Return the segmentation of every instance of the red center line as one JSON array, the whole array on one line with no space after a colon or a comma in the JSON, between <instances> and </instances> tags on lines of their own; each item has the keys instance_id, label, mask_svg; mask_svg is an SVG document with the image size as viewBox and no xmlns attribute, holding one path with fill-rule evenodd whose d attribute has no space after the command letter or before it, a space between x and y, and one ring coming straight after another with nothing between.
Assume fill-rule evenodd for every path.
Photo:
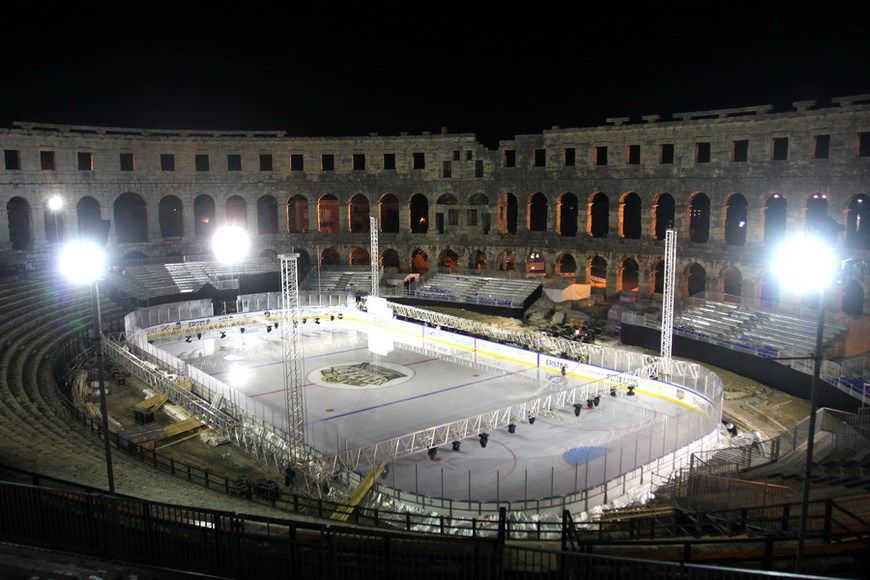
<instances>
[{"instance_id":1,"label":"red center line","mask_svg":"<svg viewBox=\"0 0 870 580\"><path fill-rule=\"evenodd\" d=\"M278 393L283 391L284 387L276 389L262 392L251 395L249 396L252 398ZM440 356L435 358L425 359L418 361L413 362L403 366L411 366L428 362L436 361L437 360L441 360ZM315 386L317 383L309 383L311 382L303 384L303 387Z\"/></svg>"}]
</instances>

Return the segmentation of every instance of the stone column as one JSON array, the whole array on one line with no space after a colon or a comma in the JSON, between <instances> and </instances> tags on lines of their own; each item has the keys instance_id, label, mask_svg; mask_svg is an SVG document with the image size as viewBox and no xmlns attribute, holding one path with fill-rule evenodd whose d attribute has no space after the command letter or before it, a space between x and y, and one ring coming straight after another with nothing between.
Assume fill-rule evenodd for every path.
<instances>
[{"instance_id":1,"label":"stone column","mask_svg":"<svg viewBox=\"0 0 870 580\"><path fill-rule=\"evenodd\" d=\"M149 204L146 200L147 226L148 241L151 242L156 241L161 239L161 236L159 220L159 202L151 203ZM155 196L155 200L159 198L159 196Z\"/></svg>"},{"instance_id":2,"label":"stone column","mask_svg":"<svg viewBox=\"0 0 870 580\"><path fill-rule=\"evenodd\" d=\"M349 204L349 200L344 196L337 196L338 200L338 211L339 233L348 233L350 229L349 213L350 209Z\"/></svg>"},{"instance_id":3,"label":"stone column","mask_svg":"<svg viewBox=\"0 0 870 580\"><path fill-rule=\"evenodd\" d=\"M400 199L398 207L399 217L399 233L410 233L410 209L409 204L407 200L403 203Z\"/></svg>"},{"instance_id":4,"label":"stone column","mask_svg":"<svg viewBox=\"0 0 870 580\"><path fill-rule=\"evenodd\" d=\"M31 225L32 245L33 249L42 248L48 245L47 234L45 223L46 215L50 214L45 207L33 205L32 208L32 221ZM49 219L53 219L53 216L49 215Z\"/></svg>"},{"instance_id":5,"label":"stone column","mask_svg":"<svg viewBox=\"0 0 870 580\"><path fill-rule=\"evenodd\" d=\"M183 207L183 219L184 231L183 242L194 242L196 239L196 224L194 208L194 196L186 196L182 199Z\"/></svg>"},{"instance_id":6,"label":"stone column","mask_svg":"<svg viewBox=\"0 0 870 580\"><path fill-rule=\"evenodd\" d=\"M547 220L546 231L555 233L557 230L556 217L557 211L557 207L559 202L558 197L554 199L548 199L547 212Z\"/></svg>"},{"instance_id":7,"label":"stone column","mask_svg":"<svg viewBox=\"0 0 870 580\"><path fill-rule=\"evenodd\" d=\"M249 200L246 206L246 212L247 230L251 237L257 236L258 234L257 195L252 196L248 195L244 197Z\"/></svg>"},{"instance_id":8,"label":"stone column","mask_svg":"<svg viewBox=\"0 0 870 580\"><path fill-rule=\"evenodd\" d=\"M715 195L717 196L710 195L709 228L709 234L708 243L712 243L720 245L724 245L725 241L724 234L725 214L726 210L724 196Z\"/></svg>"}]
</instances>

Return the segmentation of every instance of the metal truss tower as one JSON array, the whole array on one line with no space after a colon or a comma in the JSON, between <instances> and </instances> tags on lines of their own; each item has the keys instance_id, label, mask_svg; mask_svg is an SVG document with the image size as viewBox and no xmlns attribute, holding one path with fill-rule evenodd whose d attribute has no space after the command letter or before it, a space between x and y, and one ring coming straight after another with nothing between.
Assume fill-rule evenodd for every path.
<instances>
[{"instance_id":1,"label":"metal truss tower","mask_svg":"<svg viewBox=\"0 0 870 580\"><path fill-rule=\"evenodd\" d=\"M281 304L285 317L281 325L281 331L284 377L284 386L288 433L290 438L291 456L298 461L308 459L308 450L305 440L305 415L303 389L303 356L300 324L298 320L299 310L299 299L297 261L299 254L293 253L279 255L281 272Z\"/></svg>"},{"instance_id":2,"label":"metal truss tower","mask_svg":"<svg viewBox=\"0 0 870 580\"><path fill-rule=\"evenodd\" d=\"M665 238L664 274L660 353L666 366L670 364L672 354L673 324L675 292L677 230L673 228L667 228Z\"/></svg>"},{"instance_id":3,"label":"metal truss tower","mask_svg":"<svg viewBox=\"0 0 870 580\"><path fill-rule=\"evenodd\" d=\"M370 249L371 279L371 290L370 295L376 297L379 295L380 262L379 257L378 228L378 223L375 217L370 216Z\"/></svg>"}]
</instances>

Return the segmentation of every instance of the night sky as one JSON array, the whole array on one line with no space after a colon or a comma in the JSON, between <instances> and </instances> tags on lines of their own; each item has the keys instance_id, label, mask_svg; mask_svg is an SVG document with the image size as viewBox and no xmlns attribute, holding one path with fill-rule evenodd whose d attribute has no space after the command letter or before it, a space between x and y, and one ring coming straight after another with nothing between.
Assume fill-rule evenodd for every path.
<instances>
[{"instance_id":1,"label":"night sky","mask_svg":"<svg viewBox=\"0 0 870 580\"><path fill-rule=\"evenodd\" d=\"M203 3L200 13L174 4L138 2L129 7L105 8L93 3L5 2L6 23L0 31L0 124L16 120L134 127L192 129L278 129L305 136L438 132L443 125L453 132L473 132L489 144L515 134L538 132L553 125L565 127L602 123L605 118L791 101L870 92L870 41L860 3L655 3L642 13L627 3L610 3L614 8L562 8L556 3L526 3L490 9L485 16L475 14L470 5L425 3L426 16L411 16L410 4L398 4L383 14L351 13L339 3L317 3L320 15L299 12L296 3Z\"/></svg>"}]
</instances>

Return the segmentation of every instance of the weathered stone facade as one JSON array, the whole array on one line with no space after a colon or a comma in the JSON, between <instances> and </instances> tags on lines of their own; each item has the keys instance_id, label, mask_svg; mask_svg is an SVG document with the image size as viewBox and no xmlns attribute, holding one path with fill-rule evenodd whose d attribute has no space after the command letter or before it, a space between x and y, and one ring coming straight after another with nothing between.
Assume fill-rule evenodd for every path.
<instances>
[{"instance_id":1,"label":"weathered stone facade","mask_svg":"<svg viewBox=\"0 0 870 580\"><path fill-rule=\"evenodd\" d=\"M785 230L798 231L805 227L810 203L847 228L839 237L845 257L867 257L866 203L870 173L870 96L836 99L828 108L801 101L784 113L761 107L678 114L670 118L608 119L607 126L550 130L501 142L497 150L486 149L472 134L411 135L305 139L276 132L159 131L18 123L0 132L6 165L0 168L0 201L9 219L0 219L0 250L41 253L53 246L55 216L47 208L47 199L58 194L66 203L57 216L67 236L82 231L90 207L109 223L108 241L116 259L140 254L152 259L208 254L206 223L246 222L260 253L304 249L311 257L332 248L344 264L358 247L354 262L365 262L369 243L365 215L375 215L387 230L390 222L380 203L393 195L398 204L398 231L381 233L381 249L407 271L416 248L426 251L433 267L452 250L462 268L473 268L483 260L487 269L503 268L508 260L521 272L533 251L543 256L547 274L605 283L608 291L654 288L654 270L663 252L663 242L654 238L671 218L680 232L679 258L686 292L690 265L701 265L706 289L761 296L766 252L773 238L770 200L785 201ZM411 197L420 194L428 201L428 213L412 212ZM609 207L595 215L593 198L605 193ZM511 222L506 193L516 199L516 225ZM589 271L594 257L604 258L606 270ZM337 200L337 217L322 199L329 194ZM307 232L301 202L287 203L296 195L307 201ZM656 215L673 199L673 217ZM392 154L396 169L387 168ZM708 198L709 216L702 216Z\"/></svg>"}]
</instances>

